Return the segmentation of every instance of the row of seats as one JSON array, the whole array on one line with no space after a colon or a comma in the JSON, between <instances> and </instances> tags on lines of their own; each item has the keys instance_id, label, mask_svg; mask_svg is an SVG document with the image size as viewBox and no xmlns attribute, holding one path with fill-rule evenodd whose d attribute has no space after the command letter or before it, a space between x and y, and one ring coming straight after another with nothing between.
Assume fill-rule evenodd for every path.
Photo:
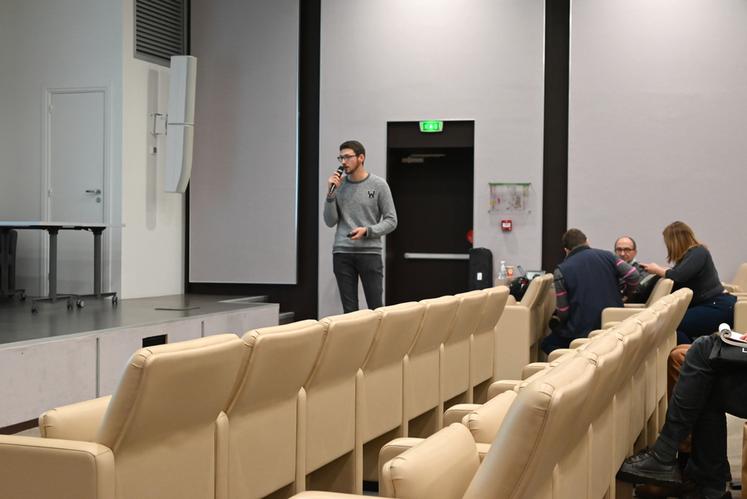
<instances>
[{"instance_id":1,"label":"row of seats","mask_svg":"<svg viewBox=\"0 0 747 499\"><path fill-rule=\"evenodd\" d=\"M558 353L550 363L530 365L526 371L533 374L523 381L498 381L488 390L493 397L483 405L453 406L445 416L445 422L459 420L426 439L396 439L381 450L382 471L380 495L404 499L440 498L569 499L631 496L630 486L615 483L615 473L626 456L656 438L651 424L658 428L666 408L666 358L675 340L675 328L684 314L692 296L690 289L682 289L660 299L653 305L606 330L600 330L574 348ZM296 499L331 499L351 496L318 491L298 494Z\"/></svg>"},{"instance_id":2,"label":"row of seats","mask_svg":"<svg viewBox=\"0 0 747 499\"><path fill-rule=\"evenodd\" d=\"M251 331L243 336L221 335L143 349L132 355L114 395L50 410L40 417L41 438L0 435L0 497L75 499L221 498L286 497L307 487L360 492L363 479L377 480L379 447L394 437L426 436L441 428L444 405L448 399L473 402L476 392L486 394L494 373L495 327L508 298L508 289L501 287L403 304Z\"/></svg>"}]
</instances>

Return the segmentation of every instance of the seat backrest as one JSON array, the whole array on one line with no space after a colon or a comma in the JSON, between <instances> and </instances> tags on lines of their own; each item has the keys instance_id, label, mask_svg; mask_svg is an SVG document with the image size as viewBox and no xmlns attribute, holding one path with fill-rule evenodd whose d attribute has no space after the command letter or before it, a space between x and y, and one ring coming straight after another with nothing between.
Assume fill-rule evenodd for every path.
<instances>
[{"instance_id":1,"label":"seat backrest","mask_svg":"<svg viewBox=\"0 0 747 499\"><path fill-rule=\"evenodd\" d=\"M534 382L519 391L507 414L488 453L464 495L464 499L481 499L490 497L509 499L543 496L538 491L552 478L555 466L576 447L588 430L588 422L584 416L584 408L596 365L585 356L578 355L562 363Z\"/></svg>"},{"instance_id":2,"label":"seat backrest","mask_svg":"<svg viewBox=\"0 0 747 499\"><path fill-rule=\"evenodd\" d=\"M454 423L429 437L418 445L410 448L398 456L385 463L382 469L381 495L385 497L395 497L399 499L421 499L425 498L460 499L480 464L477 448L468 430L462 424Z\"/></svg>"},{"instance_id":3,"label":"seat backrest","mask_svg":"<svg viewBox=\"0 0 747 499\"><path fill-rule=\"evenodd\" d=\"M403 358L412 346L420 327L425 307L422 303L408 302L379 308L375 311L381 315L381 321L372 345L362 367L358 393L362 399L359 404L363 409L359 417L361 427L360 432L365 442L399 426L402 422Z\"/></svg>"},{"instance_id":4,"label":"seat backrest","mask_svg":"<svg viewBox=\"0 0 747 499\"><path fill-rule=\"evenodd\" d=\"M479 443L491 443L495 438L506 415L518 392L517 390L508 390L480 405L472 412L463 417L462 422L470 431L475 441Z\"/></svg>"},{"instance_id":5,"label":"seat backrest","mask_svg":"<svg viewBox=\"0 0 747 499\"><path fill-rule=\"evenodd\" d=\"M508 288L504 286L499 286L482 290L486 295L485 302L474 334L494 334L494 330L505 307L509 294Z\"/></svg>"},{"instance_id":6,"label":"seat backrest","mask_svg":"<svg viewBox=\"0 0 747 499\"><path fill-rule=\"evenodd\" d=\"M747 263L742 263L739 267L731 283L729 284L736 286L736 292L747 292Z\"/></svg>"},{"instance_id":7,"label":"seat backrest","mask_svg":"<svg viewBox=\"0 0 747 499\"><path fill-rule=\"evenodd\" d=\"M455 295L459 302L454 322L453 321L452 329L445 343L445 345L467 340L475 331L481 318L481 312L488 295L479 290L476 290Z\"/></svg>"},{"instance_id":8,"label":"seat backrest","mask_svg":"<svg viewBox=\"0 0 747 499\"><path fill-rule=\"evenodd\" d=\"M112 450L115 456L117 497L158 498L210 498L214 497L215 422L220 412L226 407L243 359L246 346L236 335L226 334L140 349L131 358L107 409L97 435L97 441Z\"/></svg>"},{"instance_id":9,"label":"seat backrest","mask_svg":"<svg viewBox=\"0 0 747 499\"><path fill-rule=\"evenodd\" d=\"M672 290L673 286L673 280L666 278L660 278L656 283L649 296L646 302L646 307L650 306L658 300L663 297L670 294Z\"/></svg>"},{"instance_id":10,"label":"seat backrest","mask_svg":"<svg viewBox=\"0 0 747 499\"><path fill-rule=\"evenodd\" d=\"M326 330L327 325L311 320L284 325L257 329L246 333L242 339L248 345L241 373L225 413L228 421L219 424L217 453L219 457L218 479L227 485L228 497L233 498L264 496L292 482L295 478L295 468L297 433L297 409L298 393L316 363Z\"/></svg>"},{"instance_id":11,"label":"seat backrest","mask_svg":"<svg viewBox=\"0 0 747 499\"><path fill-rule=\"evenodd\" d=\"M535 278L530 281L524 294L520 302L520 304L530 309L538 305L542 302L542 292L547 290L547 286L548 278L552 279L552 274L546 274Z\"/></svg>"},{"instance_id":12,"label":"seat backrest","mask_svg":"<svg viewBox=\"0 0 747 499\"><path fill-rule=\"evenodd\" d=\"M326 337L316 364L304 385L304 392L301 403L305 406L306 472L311 472L354 449L355 437L356 374L364 362L380 323L381 315L371 310L363 310L355 312L328 317L321 320L327 329Z\"/></svg>"},{"instance_id":13,"label":"seat backrest","mask_svg":"<svg viewBox=\"0 0 747 499\"><path fill-rule=\"evenodd\" d=\"M420 303L424 305L424 312L419 332L408 354L412 357L427 352L438 350L440 344L444 342L451 330L452 324L460 301L452 295L429 299L424 299Z\"/></svg>"}]
</instances>

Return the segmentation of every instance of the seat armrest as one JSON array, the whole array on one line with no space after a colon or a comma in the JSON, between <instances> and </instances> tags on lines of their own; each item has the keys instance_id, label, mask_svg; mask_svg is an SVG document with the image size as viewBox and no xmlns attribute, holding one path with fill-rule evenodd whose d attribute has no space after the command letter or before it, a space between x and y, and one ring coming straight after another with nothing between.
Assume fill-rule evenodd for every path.
<instances>
[{"instance_id":1,"label":"seat armrest","mask_svg":"<svg viewBox=\"0 0 747 499\"><path fill-rule=\"evenodd\" d=\"M595 330L594 330L590 332L587 336L587 338L591 339L596 337L604 333L606 328ZM617 324L620 322L612 322L611 325Z\"/></svg>"},{"instance_id":2,"label":"seat armrest","mask_svg":"<svg viewBox=\"0 0 747 499\"><path fill-rule=\"evenodd\" d=\"M629 309L641 309L645 308L645 304L641 303L625 303L624 306L624 308Z\"/></svg>"},{"instance_id":3,"label":"seat armrest","mask_svg":"<svg viewBox=\"0 0 747 499\"><path fill-rule=\"evenodd\" d=\"M391 440L380 449L378 460L378 469L380 474L383 465L392 459L398 456L407 450L423 442L426 439L420 438L402 437Z\"/></svg>"},{"instance_id":4,"label":"seat armrest","mask_svg":"<svg viewBox=\"0 0 747 499\"><path fill-rule=\"evenodd\" d=\"M732 293L738 292L741 291L740 286L734 284L723 282L721 282L722 285L727 292Z\"/></svg>"},{"instance_id":5,"label":"seat armrest","mask_svg":"<svg viewBox=\"0 0 747 499\"><path fill-rule=\"evenodd\" d=\"M91 442L95 441L97 433L112 396L107 396L59 407L48 411L39 416L39 426L42 437Z\"/></svg>"},{"instance_id":6,"label":"seat armrest","mask_svg":"<svg viewBox=\"0 0 747 499\"><path fill-rule=\"evenodd\" d=\"M628 318L641 312L642 309L631 308L617 307L609 307L602 310L601 323L604 324L614 321L622 321Z\"/></svg>"},{"instance_id":7,"label":"seat armrest","mask_svg":"<svg viewBox=\"0 0 747 499\"><path fill-rule=\"evenodd\" d=\"M385 463L381 471L380 494L385 497L462 497L480 464L477 446L468 429L460 424L453 424L432 435L420 444Z\"/></svg>"},{"instance_id":8,"label":"seat armrest","mask_svg":"<svg viewBox=\"0 0 747 499\"><path fill-rule=\"evenodd\" d=\"M521 377L522 381L527 379L537 373L545 369L549 365L549 361L545 362L535 362L525 365L522 369Z\"/></svg>"},{"instance_id":9,"label":"seat armrest","mask_svg":"<svg viewBox=\"0 0 747 499\"><path fill-rule=\"evenodd\" d=\"M499 380L494 382L489 386L488 390L488 394L487 398L491 399L507 391L513 390L522 380Z\"/></svg>"},{"instance_id":10,"label":"seat armrest","mask_svg":"<svg viewBox=\"0 0 747 499\"><path fill-rule=\"evenodd\" d=\"M11 498L56 499L115 499L115 481L114 458L111 450L102 445L96 443L11 435L0 435L0 496Z\"/></svg>"},{"instance_id":11,"label":"seat armrest","mask_svg":"<svg viewBox=\"0 0 747 499\"><path fill-rule=\"evenodd\" d=\"M476 443L477 448L480 461L482 464L482 462L486 456L490 449L491 445L490 443Z\"/></svg>"},{"instance_id":12,"label":"seat armrest","mask_svg":"<svg viewBox=\"0 0 747 499\"><path fill-rule=\"evenodd\" d=\"M515 305L518 303L514 296L509 294L509 295L507 298L506 305Z\"/></svg>"},{"instance_id":13,"label":"seat armrest","mask_svg":"<svg viewBox=\"0 0 747 499\"><path fill-rule=\"evenodd\" d=\"M577 338L573 340L572 340L570 344L570 349L576 349L583 345L587 343L592 340L589 338Z\"/></svg>"},{"instance_id":14,"label":"seat armrest","mask_svg":"<svg viewBox=\"0 0 747 499\"><path fill-rule=\"evenodd\" d=\"M573 352L576 350L573 348L561 348L553 351L549 354L548 355L548 363L551 363L555 361L564 355L571 352Z\"/></svg>"},{"instance_id":15,"label":"seat armrest","mask_svg":"<svg viewBox=\"0 0 747 499\"><path fill-rule=\"evenodd\" d=\"M456 404L445 411L443 419L443 427L448 426L453 423L461 423L462 419L468 414L469 414L479 407L480 407L480 404Z\"/></svg>"}]
</instances>

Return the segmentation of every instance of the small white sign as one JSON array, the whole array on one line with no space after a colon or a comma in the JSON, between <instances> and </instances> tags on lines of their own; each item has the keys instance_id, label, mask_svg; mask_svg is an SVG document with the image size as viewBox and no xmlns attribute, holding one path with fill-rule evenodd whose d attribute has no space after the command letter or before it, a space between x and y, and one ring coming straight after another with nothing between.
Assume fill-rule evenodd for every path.
<instances>
[{"instance_id":1,"label":"small white sign","mask_svg":"<svg viewBox=\"0 0 747 499\"><path fill-rule=\"evenodd\" d=\"M483 277L483 273L482 272L478 272L477 275L476 279L479 281L482 281Z\"/></svg>"}]
</instances>

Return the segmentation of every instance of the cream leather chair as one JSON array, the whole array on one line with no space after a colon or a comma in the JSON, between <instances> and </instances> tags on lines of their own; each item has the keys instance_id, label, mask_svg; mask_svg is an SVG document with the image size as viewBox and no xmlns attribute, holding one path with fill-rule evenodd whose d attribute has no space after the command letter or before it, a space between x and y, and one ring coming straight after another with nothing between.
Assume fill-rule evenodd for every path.
<instances>
[{"instance_id":1,"label":"cream leather chair","mask_svg":"<svg viewBox=\"0 0 747 499\"><path fill-rule=\"evenodd\" d=\"M326 331L326 325L312 320L308 320L289 324L250 331L242 338L247 347L241 373L228 406L218 419L217 443L216 499L243 499L263 497L279 489L294 484L296 477L297 441L303 439L303 435L298 435L298 403L299 391L316 363Z\"/></svg>"},{"instance_id":2,"label":"cream leather chair","mask_svg":"<svg viewBox=\"0 0 747 499\"><path fill-rule=\"evenodd\" d=\"M476 402L484 402L487 397L487 390L489 383L493 378L494 370L495 330L498 322L504 310L509 294L508 288L504 286L500 286L482 290L487 295L482 311L480 320L475 331L470 339L470 383L472 391L472 400Z\"/></svg>"},{"instance_id":3,"label":"cream leather chair","mask_svg":"<svg viewBox=\"0 0 747 499\"><path fill-rule=\"evenodd\" d=\"M440 379L440 348L450 332L459 302L454 296L444 296L439 298L427 299L420 302L424 307L424 313L419 332L414 343L405 357L403 369L403 428L405 436L426 437L442 428L443 404Z\"/></svg>"},{"instance_id":4,"label":"cream leather chair","mask_svg":"<svg viewBox=\"0 0 747 499\"><path fill-rule=\"evenodd\" d=\"M623 308L630 308L634 309L647 308L664 296L668 295L672 292L673 282L671 279L663 278L658 279L645 303L625 303Z\"/></svg>"},{"instance_id":5,"label":"cream leather chair","mask_svg":"<svg viewBox=\"0 0 747 499\"><path fill-rule=\"evenodd\" d=\"M245 352L246 345L235 335L218 335L189 341L140 349L131 358L113 396L62 407L49 411L40 417L41 438L9 436L0 438L0 497L16 498L137 499L202 499L215 497L215 420L227 404Z\"/></svg>"},{"instance_id":6,"label":"cream leather chair","mask_svg":"<svg viewBox=\"0 0 747 499\"><path fill-rule=\"evenodd\" d=\"M742 263L739 267L734 277L730 283L723 283L724 287L730 292L735 293L747 293L747 263Z\"/></svg>"},{"instance_id":7,"label":"cream leather chair","mask_svg":"<svg viewBox=\"0 0 747 499\"><path fill-rule=\"evenodd\" d=\"M395 437L403 436L406 432L403 425L403 364L405 356L413 344L419 331L425 308L422 303L410 302L378 308L376 312L381 315L380 325L362 368L358 372L356 382L356 425L358 453L356 467L359 473L357 482L362 484L362 480L371 481L378 481L378 454L383 444Z\"/></svg>"},{"instance_id":8,"label":"cream leather chair","mask_svg":"<svg viewBox=\"0 0 747 499\"><path fill-rule=\"evenodd\" d=\"M299 425L298 460L296 486L300 490L310 487L329 490L360 491L360 486L356 480L356 424L356 374L364 362L380 324L381 314L367 310L324 318L321 322L328 330L317 362L299 395Z\"/></svg>"},{"instance_id":9,"label":"cream leather chair","mask_svg":"<svg viewBox=\"0 0 747 499\"><path fill-rule=\"evenodd\" d=\"M479 451L469 431L454 424L440 431L383 465L380 488L382 495L395 496L400 499L476 499L495 498L508 499L554 497L560 498L585 497L588 484L588 424L581 416L595 368L594 361L579 355L557 367L545 376L521 390L509 408L498 433L483 462L479 465ZM300 499L312 499L353 497L322 492L307 492L293 497Z\"/></svg>"},{"instance_id":10,"label":"cream leather chair","mask_svg":"<svg viewBox=\"0 0 747 499\"><path fill-rule=\"evenodd\" d=\"M662 297L670 294L673 286L673 280L662 278L658 280L645 304L624 304L623 308L617 307L610 307L603 309L601 319L602 327L607 327L613 323L621 321L634 315L644 309L651 306Z\"/></svg>"},{"instance_id":11,"label":"cream leather chair","mask_svg":"<svg viewBox=\"0 0 747 499\"><path fill-rule=\"evenodd\" d=\"M735 331L743 332L747 333L747 301L740 301L742 300L736 302L734 310L734 322L733 327Z\"/></svg>"},{"instance_id":12,"label":"cream leather chair","mask_svg":"<svg viewBox=\"0 0 747 499\"><path fill-rule=\"evenodd\" d=\"M460 302L452 325L452 329L443 345L441 356L441 388L445 404L452 398L460 397L459 402L472 402L472 391L470 381L470 338L475 331L481 319L481 315L487 296L483 291L471 291L455 295Z\"/></svg>"},{"instance_id":13,"label":"cream leather chair","mask_svg":"<svg viewBox=\"0 0 747 499\"><path fill-rule=\"evenodd\" d=\"M551 273L532 279L521 301L514 305L506 305L496 328L494 371L493 378L497 380L504 379L518 379L522 369L525 365L538 360L539 344L545 335L547 324L546 320L549 294L553 286L553 277Z\"/></svg>"}]
</instances>

